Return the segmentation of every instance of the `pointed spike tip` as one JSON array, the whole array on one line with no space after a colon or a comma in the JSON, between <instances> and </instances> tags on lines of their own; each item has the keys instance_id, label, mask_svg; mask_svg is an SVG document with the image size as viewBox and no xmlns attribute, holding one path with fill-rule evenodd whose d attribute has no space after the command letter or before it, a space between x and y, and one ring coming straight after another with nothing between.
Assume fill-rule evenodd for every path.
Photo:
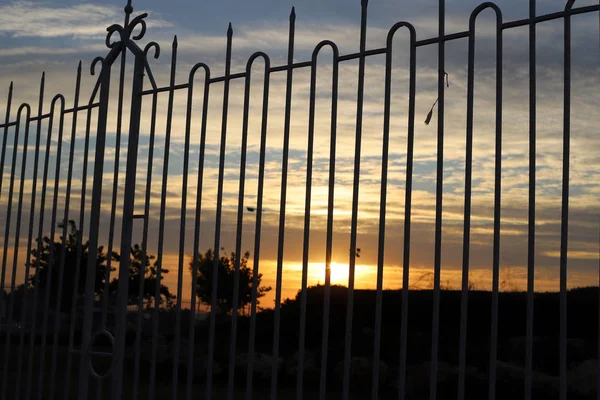
<instances>
[{"instance_id":1,"label":"pointed spike tip","mask_svg":"<svg viewBox=\"0 0 600 400\"><path fill-rule=\"evenodd\" d=\"M231 36L233 33L232 23L230 21L229 23L227 32L228 36Z\"/></svg>"},{"instance_id":2,"label":"pointed spike tip","mask_svg":"<svg viewBox=\"0 0 600 400\"><path fill-rule=\"evenodd\" d=\"M78 64L78 71L81 71L82 67L82 61L80 60Z\"/></svg>"},{"instance_id":3,"label":"pointed spike tip","mask_svg":"<svg viewBox=\"0 0 600 400\"><path fill-rule=\"evenodd\" d=\"M174 49L178 47L178 40L177 35L175 35L173 40L173 44L172 45Z\"/></svg>"},{"instance_id":4,"label":"pointed spike tip","mask_svg":"<svg viewBox=\"0 0 600 400\"><path fill-rule=\"evenodd\" d=\"M15 82L11 81L9 88L9 90L12 90L13 88L13 83Z\"/></svg>"},{"instance_id":5,"label":"pointed spike tip","mask_svg":"<svg viewBox=\"0 0 600 400\"><path fill-rule=\"evenodd\" d=\"M290 16L290 20L295 20L296 16L295 9L294 5L291 10Z\"/></svg>"}]
</instances>

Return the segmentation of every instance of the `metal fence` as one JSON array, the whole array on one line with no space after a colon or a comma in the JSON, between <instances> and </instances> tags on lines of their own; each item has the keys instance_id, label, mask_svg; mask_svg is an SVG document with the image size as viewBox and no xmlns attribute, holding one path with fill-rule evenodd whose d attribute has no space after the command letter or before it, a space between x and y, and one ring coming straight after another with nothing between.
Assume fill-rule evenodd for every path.
<instances>
[{"instance_id":1,"label":"metal fence","mask_svg":"<svg viewBox=\"0 0 600 400\"><path fill-rule=\"evenodd\" d=\"M439 32L436 37L419 39L412 24L400 21L389 30L385 48L366 49L368 0L361 0L360 52L342 55L333 41L324 40L316 46L309 61L294 60L295 11L290 14L287 64L272 66L268 55L258 51L249 58L244 72L231 73L233 28L228 29L224 75L215 75L205 63L194 64L187 83L176 83L177 39L173 41L169 86L158 87L147 59L150 50L158 59L161 47L153 41L141 49L136 42L146 33L145 14L132 18L131 0L125 8L125 24L108 27L108 55L94 59L90 72L98 77L89 101L80 99L82 67L78 69L73 108L67 108L64 95L53 97L49 113L44 105L44 78L42 78L37 112L24 103L14 113L12 83L8 97L0 168L1 186L8 185L8 197L1 199L5 221L2 266L0 306L2 327L2 398L66 398L179 397L233 398L265 395L304 398L306 392L307 274L310 248L317 58L322 48L329 47L333 53L332 68L330 144L327 203L326 254L320 359L313 367L317 369L319 399L333 398L338 388L331 384L331 273L336 162L339 64L358 60L358 83L350 235L350 250L340 397L351 399L355 300L355 270L358 256L357 235L366 59L379 55L385 57L385 82L375 317L370 358L371 399L386 397L380 392L382 352L388 352L382 338L383 281L391 104L392 44L396 32L405 27L410 36L410 65L403 236L403 278L398 341L399 357L393 397L414 398L406 391L409 345L409 286L417 50L425 46L438 46L437 149L434 270L432 295L431 348L428 381L429 399L440 398L438 353L440 342L442 228L446 67L446 42L468 39L468 69L462 278L458 339L457 398L468 398L467 331L471 219L476 21L482 10L492 9L496 17L495 164L493 231L493 256L487 397L496 398L499 320L503 87L503 32L518 27L529 27L529 193L525 363L523 397L532 399L534 330L534 286L536 207L536 24L554 20L564 21L564 125L560 259L559 360L559 399L567 399L567 261L569 208L571 99L571 16L598 12L599 5L574 8L574 0L567 1L564 11L537 16L535 0L530 0L530 18L506 22L495 3L483 3L471 13L467 32L446 33L445 0L439 0ZM198 309L197 285L191 284L190 305L183 305L187 206L193 88L197 71L205 73L194 222L202 218L202 196L209 97L214 83L224 84L214 236L215 259L211 287L218 287L218 261L221 237L230 83L239 79L245 81L237 214L236 271L231 312L224 323L216 312L210 312L206 326L189 309ZM303 247L295 391L281 392L280 351L282 336L282 280L284 257L293 73L302 67L310 70L308 136ZM238 314L244 199L252 66L259 58L264 64L258 180L253 258L253 289L246 329L248 345L244 367L239 371ZM154 305L162 303L160 288L165 224L167 187L175 93L187 94L176 298L170 312ZM286 73L284 133L278 232L277 239L261 237L270 79L273 73ZM277 240L277 271L272 326L272 353L269 358L268 389L256 394L256 367L265 360L257 359L257 294L261 241ZM110 102L111 72L115 67L119 73L114 177L110 210L108 252L98 248L102 213L107 147L107 121ZM151 195L158 184L160 196L158 259L153 294L145 297L145 273L138 274L139 295L129 293L129 272L135 262L146 263ZM138 171L138 150L143 101L151 101L148 171L144 178ZM121 227L116 226L120 144L123 131L128 135ZM119 237L120 254L130 254L135 219L144 223L140 258L111 259L115 233ZM158 94L168 93L164 146L155 154L155 134L157 130ZM74 217L71 206L73 162L83 159L79 214ZM123 127L126 80L126 58L134 56L128 128ZM152 162L162 157L162 182L152 182ZM76 148L75 134L85 120L85 148ZM199 254L200 226L194 224L193 254ZM60 175L62 152L69 152L67 177ZM228 362L225 368L215 365L216 352L223 351ZM135 195L142 192L144 212L135 213ZM167 357L161 354L165 334L171 338ZM71 132L70 149L62 149L63 138ZM111 270L115 267L116 285L109 291ZM217 309L217 290L212 290L211 309ZM47 234L48 218L51 231L47 242L34 240ZM55 154L55 171L49 168L50 154ZM214 384L216 374L225 376L221 386ZM35 136L35 148L28 148L30 134ZM170 379L160 378L169 364ZM192 276L197 276L198 262L192 263ZM11 164L5 165L8 150L12 149ZM198 356L199 345L206 347L208 353ZM33 173L30 188L25 185L28 173ZM196 343L199 329L208 334ZM86 167L93 160L91 182ZM59 191L64 191L64 203L58 204ZM68 270L72 256L76 270ZM33 157L33 170L25 168ZM225 340L223 325L231 334ZM73 125L64 126L67 115ZM60 237L53 246L58 226Z\"/></svg>"}]
</instances>

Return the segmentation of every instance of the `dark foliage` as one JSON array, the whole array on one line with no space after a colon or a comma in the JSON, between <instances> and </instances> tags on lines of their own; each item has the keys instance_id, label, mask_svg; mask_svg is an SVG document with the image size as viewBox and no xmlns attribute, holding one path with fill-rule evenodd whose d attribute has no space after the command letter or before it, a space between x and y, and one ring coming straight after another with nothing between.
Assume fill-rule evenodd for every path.
<instances>
[{"instance_id":1,"label":"dark foliage","mask_svg":"<svg viewBox=\"0 0 600 400\"><path fill-rule=\"evenodd\" d=\"M62 311L70 311L73 293L77 290L77 298L84 296L86 289L86 279L88 267L89 241L81 243L81 234L74 221L70 220L68 224L67 234L63 248L63 237L54 242L47 236L37 241L41 244L41 251L37 247L32 249L30 261L33 272L28 281L28 288L33 289L37 283L40 290L45 291L49 286L51 305L55 305L59 297L59 282L63 281L60 296L60 303ZM97 252L94 286L94 295L98 298L104 295L108 288L108 296L113 296L117 293L118 281L114 275L112 281L107 286L108 256L101 245ZM128 279L129 304L137 304L140 286L140 274L142 263L142 248L136 243L131 250L131 261ZM153 303L157 282L157 266L154 255L147 255L145 262L144 273L145 281L143 295L145 302L148 306ZM166 285L161 284L159 289L160 297L160 304L170 308L175 298ZM111 255L111 261L120 261L120 255L113 251ZM64 253L64 268L61 274L61 258ZM79 272L77 273L78 250L80 253ZM168 269L162 268L162 274L168 273ZM63 228L64 224L59 224L59 228ZM111 272L117 270L111 266Z\"/></svg>"},{"instance_id":2,"label":"dark foliage","mask_svg":"<svg viewBox=\"0 0 600 400\"><path fill-rule=\"evenodd\" d=\"M223 255L219 258L217 274L217 308L219 313L232 313L234 302L233 298L236 269L236 255L233 251L230 255ZM214 252L210 249L197 259L197 295L200 301L206 304L211 304L211 300L213 292L212 283L214 267ZM251 253L247 252L239 259L239 271L238 310L242 309L252 301L253 279L253 271L248 265L248 260ZM257 304L259 304L259 298L263 297L267 292L271 290L271 287L261 286L262 274L257 274ZM189 265L190 271L193 275L194 260L191 260Z\"/></svg>"},{"instance_id":3,"label":"dark foliage","mask_svg":"<svg viewBox=\"0 0 600 400\"><path fill-rule=\"evenodd\" d=\"M140 245L136 244L131 248L130 257L130 263L128 279L128 304L137 304L139 300L141 283L141 272L143 269L144 283L142 296L145 304L149 307L154 304L157 285L159 284L158 274L158 265L156 261L152 262L157 257L148 254L144 255ZM160 284L159 292L160 300L160 305L170 308L177 297L171 293L166 285ZM116 293L118 285L118 280L114 278L110 284L111 292ZM161 268L161 274L160 282L165 277L161 276L169 272L169 270L165 268ZM121 257L115 253L115 258L118 262Z\"/></svg>"},{"instance_id":4,"label":"dark foliage","mask_svg":"<svg viewBox=\"0 0 600 400\"><path fill-rule=\"evenodd\" d=\"M45 291L48 286L50 287L50 298L51 304L56 304L59 296L59 282L62 281L62 291L60 295L61 309L65 311L71 308L73 294L77 285L77 297L82 296L85 292L86 287L85 283L88 267L89 241L81 243L81 234L74 221L69 220L63 247L63 237L56 241L52 241L48 236L37 239L39 247L37 246L31 250L30 265L33 272L28 281L28 285L31 289L37 284L40 290ZM98 297L104 293L106 285L107 263L108 256L101 245L97 251L94 285L94 292ZM77 269L78 248L81 252L78 274ZM61 275L61 259L64 253L64 269ZM63 228L64 224L59 224L59 228Z\"/></svg>"}]
</instances>

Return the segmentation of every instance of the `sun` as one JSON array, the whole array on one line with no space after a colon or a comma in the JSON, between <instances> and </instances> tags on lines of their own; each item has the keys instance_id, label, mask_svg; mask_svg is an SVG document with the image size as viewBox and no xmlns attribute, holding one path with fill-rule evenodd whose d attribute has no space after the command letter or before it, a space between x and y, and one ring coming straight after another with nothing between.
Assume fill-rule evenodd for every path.
<instances>
[{"instance_id":1,"label":"sun","mask_svg":"<svg viewBox=\"0 0 600 400\"><path fill-rule=\"evenodd\" d=\"M331 284L343 285L346 286L348 285L349 269L349 265L347 264L332 262L331 265Z\"/></svg>"}]
</instances>

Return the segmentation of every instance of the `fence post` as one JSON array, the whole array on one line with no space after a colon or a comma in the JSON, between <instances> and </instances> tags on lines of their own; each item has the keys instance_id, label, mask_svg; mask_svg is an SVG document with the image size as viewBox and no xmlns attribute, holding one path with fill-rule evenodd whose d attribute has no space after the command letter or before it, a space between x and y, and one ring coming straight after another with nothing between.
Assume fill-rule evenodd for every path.
<instances>
[{"instance_id":1,"label":"fence post","mask_svg":"<svg viewBox=\"0 0 600 400\"><path fill-rule=\"evenodd\" d=\"M106 130L109 100L111 69L112 62L98 57L92 65L92 75L97 61L101 61L102 67L100 78L100 93L94 164L93 184L90 217L90 226L84 304L84 317L82 333L80 373L78 393L78 399L84 399L88 397L88 387L91 364L90 355L90 344L92 332L95 292L95 281L100 220L100 215L104 158L106 143ZM120 46L116 46L109 54L113 59L120 50Z\"/></svg>"},{"instance_id":2,"label":"fence post","mask_svg":"<svg viewBox=\"0 0 600 400\"><path fill-rule=\"evenodd\" d=\"M133 81L127 157L124 195L123 216L121 239L121 247L118 280L117 303L117 316L115 326L115 345L113 349L112 384L112 399L120 399L122 394L123 372L127 315L128 291L130 260L130 253L132 237L136 178L137 158L141 113L144 70L145 65L143 52L136 52Z\"/></svg>"}]
</instances>

